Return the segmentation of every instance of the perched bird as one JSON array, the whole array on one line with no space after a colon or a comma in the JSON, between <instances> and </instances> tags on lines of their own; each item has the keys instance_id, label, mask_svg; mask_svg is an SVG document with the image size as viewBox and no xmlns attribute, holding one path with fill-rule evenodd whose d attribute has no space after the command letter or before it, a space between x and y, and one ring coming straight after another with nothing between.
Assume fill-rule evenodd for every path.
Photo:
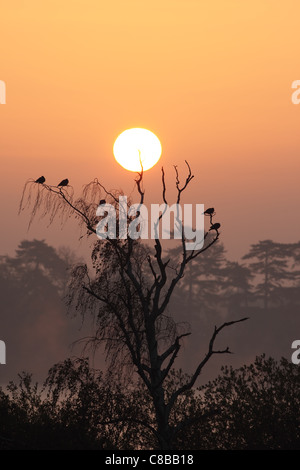
<instances>
[{"instance_id":1,"label":"perched bird","mask_svg":"<svg viewBox=\"0 0 300 470\"><path fill-rule=\"evenodd\" d=\"M45 178L46 177L43 176L39 177L39 178L35 180L35 183L43 184L45 182Z\"/></svg>"},{"instance_id":2,"label":"perched bird","mask_svg":"<svg viewBox=\"0 0 300 470\"><path fill-rule=\"evenodd\" d=\"M105 199L101 199L99 203L99 205L105 205L106 204L106 200Z\"/></svg>"},{"instance_id":3,"label":"perched bird","mask_svg":"<svg viewBox=\"0 0 300 470\"><path fill-rule=\"evenodd\" d=\"M204 210L204 214L207 215L213 215L215 211L215 209L213 208L208 208L205 212Z\"/></svg>"},{"instance_id":4,"label":"perched bird","mask_svg":"<svg viewBox=\"0 0 300 470\"><path fill-rule=\"evenodd\" d=\"M67 179L62 180L57 186L59 187L60 185L61 187L68 186L69 180Z\"/></svg>"},{"instance_id":5,"label":"perched bird","mask_svg":"<svg viewBox=\"0 0 300 470\"><path fill-rule=\"evenodd\" d=\"M221 224L220 223L216 223L212 225L211 226L209 230L209 231L214 230L218 231L219 227L220 229Z\"/></svg>"}]
</instances>

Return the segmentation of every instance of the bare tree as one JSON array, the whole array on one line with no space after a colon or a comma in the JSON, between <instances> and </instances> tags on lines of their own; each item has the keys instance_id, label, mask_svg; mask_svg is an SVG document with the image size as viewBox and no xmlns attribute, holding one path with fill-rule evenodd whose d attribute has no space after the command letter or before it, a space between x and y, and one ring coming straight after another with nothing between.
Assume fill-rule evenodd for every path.
<instances>
[{"instance_id":1,"label":"bare tree","mask_svg":"<svg viewBox=\"0 0 300 470\"><path fill-rule=\"evenodd\" d=\"M134 370L142 380L149 392L155 412L154 425L136 420L137 424L143 424L155 434L160 449L171 450L176 434L189 422L184 420L174 425L170 425L170 414L178 399L193 387L203 368L213 355L231 353L228 347L219 349L215 347L216 338L222 330L236 323L246 320L245 318L227 322L215 327L209 340L206 354L199 362L194 372L170 394L166 389L166 380L174 369L176 359L180 351L183 338L191 334L186 323L175 323L168 311L169 302L178 283L184 275L187 265L193 260L199 259L203 253L219 240L219 231L214 229L204 233L204 243L200 250L187 251L184 230L182 230L181 247L181 256L177 266L173 266L167 258L160 238L156 235L153 247L131 238L123 239L117 235L115 239L96 240L92 251L93 277L86 265L79 265L74 268L70 286L69 303L74 304L82 314L91 313L95 320L95 330L92 338L86 340L96 348L104 343L110 369L130 371ZM96 226L99 221L96 212L100 199L105 194L106 200L113 204L120 217L119 193L108 191L96 178L84 188L82 197L74 201L71 187L58 187L30 182L30 190L28 194L28 182L21 201L20 210L33 200L32 219L42 209L42 216L48 215L51 222L57 214L63 217L75 216L86 230L87 235L96 234ZM194 177L187 161L187 176L181 184L178 170L175 165L175 183L177 194L176 203L180 204L182 194L187 188ZM136 184L140 204L144 204L143 171L137 175ZM162 167L162 201L167 205L165 174ZM127 224L131 223L133 218L128 215ZM37 191L36 197L32 198L32 191ZM210 216L210 227L213 228L212 216ZM162 213L157 221L157 226L162 217ZM102 424L108 425L109 421Z\"/></svg>"}]
</instances>

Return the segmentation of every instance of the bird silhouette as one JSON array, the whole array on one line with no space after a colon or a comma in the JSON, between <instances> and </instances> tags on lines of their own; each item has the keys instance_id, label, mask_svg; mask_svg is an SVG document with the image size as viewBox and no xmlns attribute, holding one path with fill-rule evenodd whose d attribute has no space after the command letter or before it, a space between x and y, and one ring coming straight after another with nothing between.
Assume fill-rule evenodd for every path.
<instances>
[{"instance_id":1,"label":"bird silhouette","mask_svg":"<svg viewBox=\"0 0 300 470\"><path fill-rule=\"evenodd\" d=\"M214 230L218 231L219 227L220 229L221 224L219 223L215 223L210 227L209 231Z\"/></svg>"},{"instance_id":2,"label":"bird silhouette","mask_svg":"<svg viewBox=\"0 0 300 470\"><path fill-rule=\"evenodd\" d=\"M215 210L214 208L209 208L203 213L206 215L210 215L214 214Z\"/></svg>"},{"instance_id":3,"label":"bird silhouette","mask_svg":"<svg viewBox=\"0 0 300 470\"><path fill-rule=\"evenodd\" d=\"M62 180L57 186L59 187L60 185L61 187L68 186L69 180L67 179Z\"/></svg>"},{"instance_id":4,"label":"bird silhouette","mask_svg":"<svg viewBox=\"0 0 300 470\"><path fill-rule=\"evenodd\" d=\"M99 205L105 205L106 204L106 200L105 199L101 199L99 203Z\"/></svg>"},{"instance_id":5,"label":"bird silhouette","mask_svg":"<svg viewBox=\"0 0 300 470\"><path fill-rule=\"evenodd\" d=\"M35 180L35 183L43 184L45 182L45 178L46 177L43 176L39 177L39 178Z\"/></svg>"}]
</instances>

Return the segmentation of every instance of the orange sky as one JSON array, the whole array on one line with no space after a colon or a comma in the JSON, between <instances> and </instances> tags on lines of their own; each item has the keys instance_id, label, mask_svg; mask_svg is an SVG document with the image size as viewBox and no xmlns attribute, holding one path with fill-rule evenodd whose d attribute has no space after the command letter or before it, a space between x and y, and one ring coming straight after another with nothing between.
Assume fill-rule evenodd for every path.
<instances>
[{"instance_id":1,"label":"orange sky","mask_svg":"<svg viewBox=\"0 0 300 470\"><path fill-rule=\"evenodd\" d=\"M36 178L43 174L54 185L67 176L76 190L96 176L109 188L121 188L129 192L133 185L133 174L122 169L113 159L112 146L119 133L129 127L144 127L153 131L161 140L163 151L161 162L170 176L175 163L184 169L184 158L190 162L195 178L183 202L204 203L206 207L215 205L218 221L222 223L222 238L232 257L240 257L248 248L249 244L267 238L283 242L299 240L299 155L300 105L292 105L292 81L300 79L299 52L299 30L300 4L298 0L242 0L222 0L205 2L200 0L63 0L40 1L36 0L2 0L0 8L0 79L7 83L7 105L0 105L0 155L3 168L1 186L1 253L11 252L22 238L46 238L49 243L74 245L76 237L66 236L66 232L48 228L46 222L35 223L27 234L27 214L17 217L17 208L24 182L30 177ZM149 202L159 202L160 163L146 174L145 184Z\"/></svg>"}]
</instances>

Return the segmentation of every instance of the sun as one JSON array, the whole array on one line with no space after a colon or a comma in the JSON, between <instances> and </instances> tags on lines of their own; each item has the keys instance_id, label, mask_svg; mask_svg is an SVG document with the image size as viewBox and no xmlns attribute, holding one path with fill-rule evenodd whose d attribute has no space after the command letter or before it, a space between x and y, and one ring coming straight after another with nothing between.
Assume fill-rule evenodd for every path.
<instances>
[{"instance_id":1,"label":"sun","mask_svg":"<svg viewBox=\"0 0 300 470\"><path fill-rule=\"evenodd\" d=\"M113 153L117 162L125 169L131 171L138 172L142 169L145 171L153 167L158 161L162 152L161 144L157 136L149 130L142 128L132 128L126 130L119 135L116 140L113 147Z\"/></svg>"}]
</instances>

